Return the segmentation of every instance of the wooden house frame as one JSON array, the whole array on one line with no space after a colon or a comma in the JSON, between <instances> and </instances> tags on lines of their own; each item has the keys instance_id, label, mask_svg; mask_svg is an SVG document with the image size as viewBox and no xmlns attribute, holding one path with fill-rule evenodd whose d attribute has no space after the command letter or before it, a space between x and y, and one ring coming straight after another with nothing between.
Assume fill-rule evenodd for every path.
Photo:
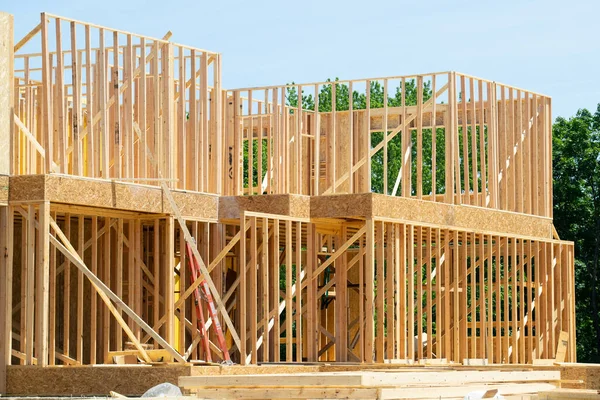
<instances>
[{"instance_id":1,"label":"wooden house frame","mask_svg":"<svg viewBox=\"0 0 600 400\"><path fill-rule=\"evenodd\" d=\"M555 357L560 332L568 332L567 360L575 361L574 243L558 239L552 224L551 98L540 94L456 72L234 89L221 87L221 54L170 42L170 33L158 39L42 13L40 24L18 43L13 39L12 16L0 13L0 244L0 262L0 365L80 365L112 363L116 355L134 351L143 362L152 362L156 350L162 350L162 360L185 362L204 359L199 335L185 250L187 232L193 237L222 320L232 358L239 364L325 361L371 363L479 359L492 363L522 364ZM221 357L210 332L213 359ZM24 54L24 45L39 49Z\"/></svg>"}]
</instances>

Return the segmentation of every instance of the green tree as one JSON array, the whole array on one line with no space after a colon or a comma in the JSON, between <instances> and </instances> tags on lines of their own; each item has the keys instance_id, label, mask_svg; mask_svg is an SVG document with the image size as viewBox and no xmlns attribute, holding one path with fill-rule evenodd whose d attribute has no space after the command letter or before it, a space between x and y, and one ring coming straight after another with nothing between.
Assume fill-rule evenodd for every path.
<instances>
[{"instance_id":1,"label":"green tree","mask_svg":"<svg viewBox=\"0 0 600 400\"><path fill-rule=\"evenodd\" d=\"M561 239L574 241L576 258L575 273L578 362L600 362L600 318L598 304L598 275L600 243L600 103L594 114L585 109L579 110L575 116L569 119L557 118L553 127L554 214L554 223Z\"/></svg>"}]
</instances>

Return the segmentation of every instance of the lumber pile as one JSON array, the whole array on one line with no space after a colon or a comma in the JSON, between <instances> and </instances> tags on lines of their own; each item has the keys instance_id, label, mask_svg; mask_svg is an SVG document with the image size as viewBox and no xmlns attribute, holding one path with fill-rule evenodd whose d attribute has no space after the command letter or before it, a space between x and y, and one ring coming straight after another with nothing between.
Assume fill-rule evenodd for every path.
<instances>
[{"instance_id":1,"label":"lumber pile","mask_svg":"<svg viewBox=\"0 0 600 400\"><path fill-rule=\"evenodd\" d=\"M435 369L426 371L422 370L340 372L258 375L191 376L179 378L179 386L203 399L281 399L285 398L306 399L438 399L463 398L470 392L496 390L503 396L517 396L534 395L542 391L551 391L558 386L560 379L560 371L511 371L489 370L485 371L469 370L452 371Z\"/></svg>"}]
</instances>

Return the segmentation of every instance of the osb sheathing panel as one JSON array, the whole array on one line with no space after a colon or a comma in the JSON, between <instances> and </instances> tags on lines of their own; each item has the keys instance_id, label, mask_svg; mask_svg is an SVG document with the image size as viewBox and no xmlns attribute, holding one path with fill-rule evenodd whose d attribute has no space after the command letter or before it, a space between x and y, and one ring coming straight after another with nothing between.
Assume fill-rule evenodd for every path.
<instances>
[{"instance_id":1,"label":"osb sheathing panel","mask_svg":"<svg viewBox=\"0 0 600 400\"><path fill-rule=\"evenodd\" d=\"M600 390L600 364L560 364L561 380L567 381L560 386L564 387L583 388ZM584 381L578 385L578 380Z\"/></svg>"},{"instance_id":2,"label":"osb sheathing panel","mask_svg":"<svg viewBox=\"0 0 600 400\"><path fill-rule=\"evenodd\" d=\"M504 233L543 238L551 238L552 219L542 217L519 214L470 206L454 205L443 203L368 193L366 194L347 194L311 197L311 218L337 218L360 217L364 218L375 217L390 218L408 222L430 224L438 226L451 227L486 232Z\"/></svg>"},{"instance_id":3,"label":"osb sheathing panel","mask_svg":"<svg viewBox=\"0 0 600 400\"><path fill-rule=\"evenodd\" d=\"M372 215L372 198L373 194L367 193L365 194L346 194L323 196L312 196L310 202L310 212L311 218L334 218L357 217L368 217Z\"/></svg>"},{"instance_id":4,"label":"osb sheathing panel","mask_svg":"<svg viewBox=\"0 0 600 400\"><path fill-rule=\"evenodd\" d=\"M535 237L552 238L552 220L548 218L521 214L503 211L491 210L469 206L453 206L455 211L454 220L454 224L461 227L476 229L486 231L503 232Z\"/></svg>"},{"instance_id":5,"label":"osb sheathing panel","mask_svg":"<svg viewBox=\"0 0 600 400\"><path fill-rule=\"evenodd\" d=\"M527 236L546 238L552 238L551 219L541 217L488 209L471 206L453 205L422 200L373 194L373 216L385 217L438 225L488 232L506 233Z\"/></svg>"},{"instance_id":6,"label":"osb sheathing panel","mask_svg":"<svg viewBox=\"0 0 600 400\"><path fill-rule=\"evenodd\" d=\"M35 366L7 366L7 395L14 396L107 396L111 390L124 395L139 396L152 387L161 383L167 382L177 385L179 376L189 376L191 370L191 366L83 366L73 367L51 366L42 368Z\"/></svg>"},{"instance_id":7,"label":"osb sheathing panel","mask_svg":"<svg viewBox=\"0 0 600 400\"><path fill-rule=\"evenodd\" d=\"M103 208L110 208L140 212L157 213L172 213L172 210L160 187L143 185L57 175L36 175L32 176L21 176L11 177L10 184L10 201L37 200L47 200L54 203L62 203ZM183 216L190 219L217 220L218 196L206 194L173 190L171 193Z\"/></svg>"},{"instance_id":8,"label":"osb sheathing panel","mask_svg":"<svg viewBox=\"0 0 600 400\"><path fill-rule=\"evenodd\" d=\"M4 205L8 204L9 194L9 177L6 175L0 175L0 204Z\"/></svg>"},{"instance_id":9,"label":"osb sheathing panel","mask_svg":"<svg viewBox=\"0 0 600 400\"><path fill-rule=\"evenodd\" d=\"M238 219L243 211L290 216L301 218L309 218L310 214L310 197L301 195L280 194L278 195L237 196L224 196L219 198L219 219Z\"/></svg>"},{"instance_id":10,"label":"osb sheathing panel","mask_svg":"<svg viewBox=\"0 0 600 400\"><path fill-rule=\"evenodd\" d=\"M11 176L9 179L9 201L43 201L45 198L45 175L23 175L19 176Z\"/></svg>"},{"instance_id":11,"label":"osb sheathing panel","mask_svg":"<svg viewBox=\"0 0 600 400\"><path fill-rule=\"evenodd\" d=\"M299 195L289 195L289 205L290 215L295 217L304 218L310 218L310 204L311 204L309 196Z\"/></svg>"}]
</instances>

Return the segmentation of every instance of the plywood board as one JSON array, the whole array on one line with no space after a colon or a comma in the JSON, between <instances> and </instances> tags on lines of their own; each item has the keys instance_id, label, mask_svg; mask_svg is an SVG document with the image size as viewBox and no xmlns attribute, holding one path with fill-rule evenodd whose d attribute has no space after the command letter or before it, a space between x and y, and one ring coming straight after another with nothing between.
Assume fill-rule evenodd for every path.
<instances>
[{"instance_id":1,"label":"plywood board","mask_svg":"<svg viewBox=\"0 0 600 400\"><path fill-rule=\"evenodd\" d=\"M120 365L107 365L103 366L88 366L72 368L66 368L58 366L51 366L43 368L33 368L25 366L9 366L7 372L7 394L11 396L107 396L110 391L115 391L124 395L139 396L153 386L166 382L176 384L179 376L190 374L191 366L150 366L138 365L134 366Z\"/></svg>"},{"instance_id":2,"label":"plywood board","mask_svg":"<svg viewBox=\"0 0 600 400\"><path fill-rule=\"evenodd\" d=\"M5 175L0 175L0 205L8 205L9 193L9 176Z\"/></svg>"},{"instance_id":3,"label":"plywood board","mask_svg":"<svg viewBox=\"0 0 600 400\"><path fill-rule=\"evenodd\" d=\"M310 213L310 197L306 196L289 194L282 194L280 195L266 195L244 196L223 196L219 198L219 219L239 219L242 212L245 211L269 214L273 214L303 218L308 218Z\"/></svg>"},{"instance_id":4,"label":"plywood board","mask_svg":"<svg viewBox=\"0 0 600 400\"><path fill-rule=\"evenodd\" d=\"M164 198L161 188L152 186L108 181L96 179L57 175L31 175L29 176L11 176L10 181L11 189L9 197L11 202L49 201L53 203L60 203L103 208L163 214L172 212L169 202ZM210 220L217 221L218 196L207 194L173 190L172 194L182 213L183 217L187 219Z\"/></svg>"}]
</instances>

